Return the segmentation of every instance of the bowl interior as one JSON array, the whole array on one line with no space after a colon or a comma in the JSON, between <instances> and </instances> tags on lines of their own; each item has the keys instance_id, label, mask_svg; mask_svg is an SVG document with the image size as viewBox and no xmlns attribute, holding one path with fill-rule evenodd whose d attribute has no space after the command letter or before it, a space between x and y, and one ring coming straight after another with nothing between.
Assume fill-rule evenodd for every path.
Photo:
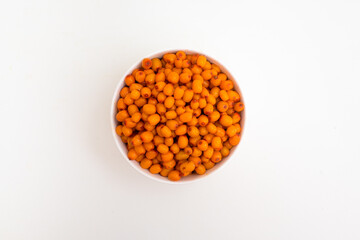
<instances>
[{"instance_id":1,"label":"bowl interior","mask_svg":"<svg viewBox=\"0 0 360 240\"><path fill-rule=\"evenodd\" d=\"M134 69L141 67L142 58L128 70L124 75L117 86L113 97L111 109L111 122L112 132L117 146L120 151L124 157L127 162L139 172L147 177L161 182L173 184L177 184L188 183L200 180L211 174L216 172L233 158L233 156L237 150L239 145L236 146L230 150L230 154L220 162L216 164L212 169L206 171L205 175L200 175L192 174L183 178L180 180L175 182L171 181L164 177L158 174L152 174L146 169L141 168L139 163L133 160L129 160L127 156L127 150L126 146L122 141L120 137L115 133L115 129L117 125L117 121L115 117L117 112L117 102L119 98L119 93L121 89L126 85L124 80L127 75L131 74ZM213 58L206 54L197 51L180 49L178 50L173 50L173 49L155 53L143 58L161 58L164 54L173 52L174 53L180 50L184 51L187 54L200 54L205 56L210 62L215 64L219 66L222 72L223 72L227 75L229 79L233 80L235 90L240 94L242 102L244 102L242 93L241 92L238 83L231 73L223 65ZM245 109L240 114L241 117L240 124L242 128L240 138L243 133L244 129L245 115Z\"/></svg>"}]
</instances>

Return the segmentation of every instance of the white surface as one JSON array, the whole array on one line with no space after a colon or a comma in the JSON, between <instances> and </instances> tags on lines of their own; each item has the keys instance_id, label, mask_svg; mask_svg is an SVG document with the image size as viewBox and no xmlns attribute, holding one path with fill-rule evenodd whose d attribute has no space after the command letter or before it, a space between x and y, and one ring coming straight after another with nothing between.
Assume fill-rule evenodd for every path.
<instances>
[{"instance_id":1,"label":"white surface","mask_svg":"<svg viewBox=\"0 0 360 240\"><path fill-rule=\"evenodd\" d=\"M354 240L360 238L360 173L360 114L359 84L360 80L360 1L179 1L173 7L169 1L45 1L2 1L0 9L0 115L0 239L206 239L341 239ZM184 48L197 49L221 60L239 80L247 103L247 122L237 161L233 161L220 172L199 183L177 186L158 183L145 178L125 163L112 138L109 122L109 106L114 88L122 74L140 57L165 48Z\"/></svg>"}]
</instances>

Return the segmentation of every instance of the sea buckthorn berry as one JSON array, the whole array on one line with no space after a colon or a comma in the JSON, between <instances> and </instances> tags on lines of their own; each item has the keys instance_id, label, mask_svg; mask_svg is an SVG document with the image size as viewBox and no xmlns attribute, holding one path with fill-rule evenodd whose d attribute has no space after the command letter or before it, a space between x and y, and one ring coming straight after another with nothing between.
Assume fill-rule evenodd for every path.
<instances>
[{"instance_id":1,"label":"sea buckthorn berry","mask_svg":"<svg viewBox=\"0 0 360 240\"><path fill-rule=\"evenodd\" d=\"M208 147L208 143L204 140L201 140L197 142L197 147L202 151L206 151Z\"/></svg>"},{"instance_id":2,"label":"sea buckthorn berry","mask_svg":"<svg viewBox=\"0 0 360 240\"><path fill-rule=\"evenodd\" d=\"M227 111L229 107L228 103L223 101L219 101L217 105L217 108L219 112L225 112Z\"/></svg>"},{"instance_id":3,"label":"sea buckthorn berry","mask_svg":"<svg viewBox=\"0 0 360 240\"><path fill-rule=\"evenodd\" d=\"M232 117L231 117L228 115L222 115L219 120L220 124L225 127L228 127L232 125L233 124L233 120Z\"/></svg>"},{"instance_id":4,"label":"sea buckthorn berry","mask_svg":"<svg viewBox=\"0 0 360 240\"><path fill-rule=\"evenodd\" d=\"M238 132L237 134L232 137L229 138L229 143L233 146L234 146L238 145L240 141L240 136Z\"/></svg>"},{"instance_id":5,"label":"sea buckthorn berry","mask_svg":"<svg viewBox=\"0 0 360 240\"><path fill-rule=\"evenodd\" d=\"M171 137L172 133L171 135L171 130L166 126L162 126L161 131L160 129L162 136L163 134L163 137L167 138Z\"/></svg>"},{"instance_id":6,"label":"sea buckthorn berry","mask_svg":"<svg viewBox=\"0 0 360 240\"><path fill-rule=\"evenodd\" d=\"M172 64L168 63L166 63L165 66L166 69L170 70L170 73L171 71L174 67ZM164 74L166 75L167 76L169 72Z\"/></svg>"},{"instance_id":7,"label":"sea buckthorn berry","mask_svg":"<svg viewBox=\"0 0 360 240\"><path fill-rule=\"evenodd\" d=\"M158 152L163 154L169 151L169 147L168 146L164 144L161 144L157 146L157 150Z\"/></svg>"},{"instance_id":8,"label":"sea buckthorn berry","mask_svg":"<svg viewBox=\"0 0 360 240\"><path fill-rule=\"evenodd\" d=\"M174 84L178 83L179 79L179 74L176 72L172 71L172 72L168 74L167 79L168 81Z\"/></svg>"},{"instance_id":9,"label":"sea buckthorn berry","mask_svg":"<svg viewBox=\"0 0 360 240\"><path fill-rule=\"evenodd\" d=\"M141 142L147 143L152 141L154 137L153 133L149 132L151 131L146 131L142 133L141 132L140 139L143 141Z\"/></svg>"},{"instance_id":10,"label":"sea buckthorn berry","mask_svg":"<svg viewBox=\"0 0 360 240\"><path fill-rule=\"evenodd\" d=\"M153 150L155 147L153 143L154 142L146 142L148 143L143 143L144 146L147 152L148 151Z\"/></svg>"},{"instance_id":11,"label":"sea buckthorn berry","mask_svg":"<svg viewBox=\"0 0 360 240\"><path fill-rule=\"evenodd\" d=\"M210 82L213 86L218 87L216 86L220 86L221 82L221 78L220 80L219 76L215 76L211 78Z\"/></svg>"},{"instance_id":12,"label":"sea buckthorn berry","mask_svg":"<svg viewBox=\"0 0 360 240\"><path fill-rule=\"evenodd\" d=\"M241 128L240 124L236 123L238 124L234 124L234 125L236 129L236 133L240 133L241 129Z\"/></svg>"},{"instance_id":13,"label":"sea buckthorn berry","mask_svg":"<svg viewBox=\"0 0 360 240\"><path fill-rule=\"evenodd\" d=\"M195 165L194 163L189 161L186 161L180 165L180 171L181 173L185 173L192 172L194 169L195 171Z\"/></svg>"},{"instance_id":14,"label":"sea buckthorn berry","mask_svg":"<svg viewBox=\"0 0 360 240\"><path fill-rule=\"evenodd\" d=\"M219 96L220 90L221 89L217 87L213 87L210 91L210 94L214 96L216 98L220 97Z\"/></svg>"},{"instance_id":15,"label":"sea buckthorn berry","mask_svg":"<svg viewBox=\"0 0 360 240\"><path fill-rule=\"evenodd\" d=\"M207 103L214 105L216 104L216 99L213 95L209 94L209 95L206 99Z\"/></svg>"},{"instance_id":16,"label":"sea buckthorn berry","mask_svg":"<svg viewBox=\"0 0 360 240\"><path fill-rule=\"evenodd\" d=\"M165 75L166 74L162 72L160 73L158 72L155 76L155 82L158 82L156 83L160 82L164 82L166 77Z\"/></svg>"},{"instance_id":17,"label":"sea buckthorn berry","mask_svg":"<svg viewBox=\"0 0 360 240\"><path fill-rule=\"evenodd\" d=\"M183 106L178 106L176 109L177 116L178 115L180 115L186 111L186 108ZM176 104L177 99L175 102L175 106Z\"/></svg>"},{"instance_id":18,"label":"sea buckthorn berry","mask_svg":"<svg viewBox=\"0 0 360 240\"><path fill-rule=\"evenodd\" d=\"M177 115L175 111L169 111L165 113L165 117L170 120L173 119L174 119L178 116Z\"/></svg>"},{"instance_id":19,"label":"sea buckthorn berry","mask_svg":"<svg viewBox=\"0 0 360 240\"><path fill-rule=\"evenodd\" d=\"M141 113L139 112L137 112L133 114L131 118L132 121L136 123L138 123L141 119Z\"/></svg>"},{"instance_id":20,"label":"sea buckthorn berry","mask_svg":"<svg viewBox=\"0 0 360 240\"><path fill-rule=\"evenodd\" d=\"M204 99L206 98L200 98L199 101L199 108L203 109L204 108L206 107L207 103L208 102Z\"/></svg>"},{"instance_id":21,"label":"sea buckthorn berry","mask_svg":"<svg viewBox=\"0 0 360 240\"><path fill-rule=\"evenodd\" d=\"M184 148L184 150L183 150L187 155L191 155L192 153L192 148L188 146L189 147Z\"/></svg>"},{"instance_id":22,"label":"sea buckthorn berry","mask_svg":"<svg viewBox=\"0 0 360 240\"><path fill-rule=\"evenodd\" d=\"M168 176L167 176L169 180L174 181L179 181L181 179L180 172L177 170L173 170L169 172Z\"/></svg>"},{"instance_id":23,"label":"sea buckthorn berry","mask_svg":"<svg viewBox=\"0 0 360 240\"><path fill-rule=\"evenodd\" d=\"M221 138L221 137L225 136L226 132L225 131L222 127L217 127L217 131L216 131L215 135Z\"/></svg>"},{"instance_id":24,"label":"sea buckthorn berry","mask_svg":"<svg viewBox=\"0 0 360 240\"><path fill-rule=\"evenodd\" d=\"M146 99L141 97L141 98L138 99L134 101L135 105L139 107L141 107L147 103L147 100Z\"/></svg>"},{"instance_id":25,"label":"sea buckthorn berry","mask_svg":"<svg viewBox=\"0 0 360 240\"><path fill-rule=\"evenodd\" d=\"M175 63L175 67L178 68L182 68L182 59L176 59L174 63Z\"/></svg>"},{"instance_id":26,"label":"sea buckthorn berry","mask_svg":"<svg viewBox=\"0 0 360 240\"><path fill-rule=\"evenodd\" d=\"M174 99L179 100L177 99L182 99L185 90L179 87L176 87L174 91Z\"/></svg>"},{"instance_id":27,"label":"sea buckthorn berry","mask_svg":"<svg viewBox=\"0 0 360 240\"><path fill-rule=\"evenodd\" d=\"M152 65L152 70L157 72L161 67L162 69L162 64L160 60L161 59L156 58L152 58L154 59L151 59Z\"/></svg>"},{"instance_id":28,"label":"sea buckthorn berry","mask_svg":"<svg viewBox=\"0 0 360 240\"><path fill-rule=\"evenodd\" d=\"M201 93L203 88L202 87L202 81L200 80L194 80L192 84L192 89L194 93Z\"/></svg>"},{"instance_id":29,"label":"sea buckthorn berry","mask_svg":"<svg viewBox=\"0 0 360 240\"><path fill-rule=\"evenodd\" d=\"M150 159L144 158L145 159L141 160L140 165L142 168L147 169L151 167L152 163L152 161Z\"/></svg>"},{"instance_id":30,"label":"sea buckthorn berry","mask_svg":"<svg viewBox=\"0 0 360 240\"><path fill-rule=\"evenodd\" d=\"M166 85L166 83L164 82L157 82L155 85L155 89L160 92L160 91L164 91L163 90Z\"/></svg>"},{"instance_id":31,"label":"sea buckthorn berry","mask_svg":"<svg viewBox=\"0 0 360 240\"><path fill-rule=\"evenodd\" d=\"M227 92L230 100L231 100L235 102L240 101L240 96L236 91L230 90L228 91Z\"/></svg>"},{"instance_id":32,"label":"sea buckthorn berry","mask_svg":"<svg viewBox=\"0 0 360 240\"><path fill-rule=\"evenodd\" d=\"M219 93L220 98L224 101L228 101L229 100L229 96L227 92L228 91L223 90L222 89Z\"/></svg>"},{"instance_id":33,"label":"sea buckthorn berry","mask_svg":"<svg viewBox=\"0 0 360 240\"><path fill-rule=\"evenodd\" d=\"M211 161L210 161L208 162L207 162L203 164L206 169L208 170L214 167L215 165L216 164Z\"/></svg>"},{"instance_id":34,"label":"sea buckthorn berry","mask_svg":"<svg viewBox=\"0 0 360 240\"><path fill-rule=\"evenodd\" d=\"M222 160L222 156L220 152L219 151L215 151L212 156L211 159L211 160L213 163L217 163L221 161Z\"/></svg>"},{"instance_id":35,"label":"sea buckthorn berry","mask_svg":"<svg viewBox=\"0 0 360 240\"><path fill-rule=\"evenodd\" d=\"M144 155L140 155L135 159L135 161L139 162L146 157Z\"/></svg>"},{"instance_id":36,"label":"sea buckthorn berry","mask_svg":"<svg viewBox=\"0 0 360 240\"><path fill-rule=\"evenodd\" d=\"M155 164L151 166L149 170L152 174L156 174L161 172L162 168L160 164Z\"/></svg>"},{"instance_id":37,"label":"sea buckthorn berry","mask_svg":"<svg viewBox=\"0 0 360 240\"><path fill-rule=\"evenodd\" d=\"M191 156L196 157L200 157L202 155L202 151L198 148L197 147L193 147L192 149L192 153Z\"/></svg>"},{"instance_id":38,"label":"sea buckthorn berry","mask_svg":"<svg viewBox=\"0 0 360 240\"><path fill-rule=\"evenodd\" d=\"M194 93L193 90L189 89L185 90L185 91L182 99L187 103L191 101L193 97Z\"/></svg>"},{"instance_id":39,"label":"sea buckthorn berry","mask_svg":"<svg viewBox=\"0 0 360 240\"><path fill-rule=\"evenodd\" d=\"M137 106L133 104L131 105L129 105L128 108L128 112L130 115L131 117L134 113L139 112L139 110Z\"/></svg>"},{"instance_id":40,"label":"sea buckthorn berry","mask_svg":"<svg viewBox=\"0 0 360 240\"><path fill-rule=\"evenodd\" d=\"M174 88L173 84L166 84L163 90L163 91L165 95L169 96L173 95L174 89Z\"/></svg>"},{"instance_id":41,"label":"sea buckthorn berry","mask_svg":"<svg viewBox=\"0 0 360 240\"><path fill-rule=\"evenodd\" d=\"M116 116L117 121L122 122L127 118L129 117L129 115L127 111L126 110L122 110L118 112Z\"/></svg>"},{"instance_id":42,"label":"sea buckthorn berry","mask_svg":"<svg viewBox=\"0 0 360 240\"><path fill-rule=\"evenodd\" d=\"M198 108L193 111L193 115L196 117L199 117L201 114L201 110L202 109Z\"/></svg>"},{"instance_id":43,"label":"sea buckthorn berry","mask_svg":"<svg viewBox=\"0 0 360 240\"><path fill-rule=\"evenodd\" d=\"M175 155L175 159L178 160L178 163L180 166L181 162L182 161L183 161L189 158L189 155L188 155L182 150L180 151Z\"/></svg>"},{"instance_id":44,"label":"sea buckthorn berry","mask_svg":"<svg viewBox=\"0 0 360 240\"><path fill-rule=\"evenodd\" d=\"M164 177L167 177L169 173L172 169L172 168L167 169L164 165L162 166L165 167L161 170L160 175Z\"/></svg>"},{"instance_id":45,"label":"sea buckthorn berry","mask_svg":"<svg viewBox=\"0 0 360 240\"><path fill-rule=\"evenodd\" d=\"M210 144L214 136L213 134L208 134L204 136L203 139L209 143L207 144Z\"/></svg>"},{"instance_id":46,"label":"sea buckthorn berry","mask_svg":"<svg viewBox=\"0 0 360 240\"><path fill-rule=\"evenodd\" d=\"M190 126L187 131L187 132L190 137L195 137L199 136L199 130L198 128L194 126Z\"/></svg>"},{"instance_id":47,"label":"sea buckthorn berry","mask_svg":"<svg viewBox=\"0 0 360 240\"><path fill-rule=\"evenodd\" d=\"M122 127L122 132L124 136L128 137L132 135L133 132L132 129L125 126Z\"/></svg>"},{"instance_id":48,"label":"sea buckthorn berry","mask_svg":"<svg viewBox=\"0 0 360 240\"><path fill-rule=\"evenodd\" d=\"M201 115L198 120L200 126L206 126L209 122L209 120L207 116L203 115Z\"/></svg>"},{"instance_id":49,"label":"sea buckthorn berry","mask_svg":"<svg viewBox=\"0 0 360 240\"><path fill-rule=\"evenodd\" d=\"M220 150L221 149L223 145L222 146L222 141L220 137L216 136L214 137L213 138L211 142L211 146L216 150Z\"/></svg>"},{"instance_id":50,"label":"sea buckthorn berry","mask_svg":"<svg viewBox=\"0 0 360 240\"><path fill-rule=\"evenodd\" d=\"M222 81L220 85L220 89L226 90L230 90L233 89L233 82L230 80L225 80L227 81Z\"/></svg>"},{"instance_id":51,"label":"sea buckthorn berry","mask_svg":"<svg viewBox=\"0 0 360 240\"><path fill-rule=\"evenodd\" d=\"M162 164L165 169L171 169L175 167L176 165L176 161L175 160L171 160L167 162L163 162Z\"/></svg>"},{"instance_id":52,"label":"sea buckthorn berry","mask_svg":"<svg viewBox=\"0 0 360 240\"><path fill-rule=\"evenodd\" d=\"M211 63L208 61L206 61L205 66L203 68L207 70L210 70L211 68Z\"/></svg>"},{"instance_id":53,"label":"sea buckthorn berry","mask_svg":"<svg viewBox=\"0 0 360 240\"><path fill-rule=\"evenodd\" d=\"M213 77L212 76L211 70L204 70L201 74L202 78L205 80L209 80Z\"/></svg>"},{"instance_id":54,"label":"sea buckthorn berry","mask_svg":"<svg viewBox=\"0 0 360 240\"><path fill-rule=\"evenodd\" d=\"M156 112L161 115L166 113L166 108L164 104L160 103L156 104Z\"/></svg>"},{"instance_id":55,"label":"sea buckthorn berry","mask_svg":"<svg viewBox=\"0 0 360 240\"><path fill-rule=\"evenodd\" d=\"M217 127L212 123L208 123L208 125L206 127L207 131L212 134L215 134L217 130Z\"/></svg>"},{"instance_id":56,"label":"sea buckthorn berry","mask_svg":"<svg viewBox=\"0 0 360 240\"><path fill-rule=\"evenodd\" d=\"M214 109L213 106L214 105L208 104L207 103L203 111L204 113L204 114L208 115L212 113Z\"/></svg>"},{"instance_id":57,"label":"sea buckthorn berry","mask_svg":"<svg viewBox=\"0 0 360 240\"><path fill-rule=\"evenodd\" d=\"M231 126L229 126L226 131L226 134L230 137L234 136L237 132L237 128L233 125Z\"/></svg>"},{"instance_id":58,"label":"sea buckthorn berry","mask_svg":"<svg viewBox=\"0 0 360 240\"><path fill-rule=\"evenodd\" d=\"M229 108L226 112L227 115L231 115L235 112L233 108Z\"/></svg>"},{"instance_id":59,"label":"sea buckthorn berry","mask_svg":"<svg viewBox=\"0 0 360 240\"><path fill-rule=\"evenodd\" d=\"M122 125L119 125L116 127L116 131L117 135L121 136L122 134Z\"/></svg>"},{"instance_id":60,"label":"sea buckthorn berry","mask_svg":"<svg viewBox=\"0 0 360 240\"><path fill-rule=\"evenodd\" d=\"M123 87L120 92L120 96L123 98L130 92L129 87Z\"/></svg>"},{"instance_id":61,"label":"sea buckthorn berry","mask_svg":"<svg viewBox=\"0 0 360 240\"><path fill-rule=\"evenodd\" d=\"M199 106L199 101L195 99L193 99L190 103L190 107L194 110L198 108Z\"/></svg>"},{"instance_id":62,"label":"sea buckthorn berry","mask_svg":"<svg viewBox=\"0 0 360 240\"><path fill-rule=\"evenodd\" d=\"M232 115L233 121L233 123L238 123L241 119L241 117L239 113L235 113Z\"/></svg>"},{"instance_id":63,"label":"sea buckthorn berry","mask_svg":"<svg viewBox=\"0 0 360 240\"><path fill-rule=\"evenodd\" d=\"M244 110L244 104L241 102L237 102L234 106L234 110L238 112L240 112Z\"/></svg>"},{"instance_id":64,"label":"sea buckthorn berry","mask_svg":"<svg viewBox=\"0 0 360 240\"><path fill-rule=\"evenodd\" d=\"M138 71L135 75L135 80L140 83L144 82L145 80L146 74L142 71Z\"/></svg>"},{"instance_id":65,"label":"sea buckthorn berry","mask_svg":"<svg viewBox=\"0 0 360 240\"><path fill-rule=\"evenodd\" d=\"M155 72L151 69L144 69L144 73L147 75Z\"/></svg>"},{"instance_id":66,"label":"sea buckthorn berry","mask_svg":"<svg viewBox=\"0 0 360 240\"><path fill-rule=\"evenodd\" d=\"M140 92L137 90L132 90L130 93L130 97L134 100L135 100L139 99L140 95Z\"/></svg>"},{"instance_id":67,"label":"sea buckthorn berry","mask_svg":"<svg viewBox=\"0 0 360 240\"><path fill-rule=\"evenodd\" d=\"M150 88L146 87L145 87L141 89L141 96L145 98L149 98L151 96L151 92Z\"/></svg>"},{"instance_id":68,"label":"sea buckthorn berry","mask_svg":"<svg viewBox=\"0 0 360 240\"><path fill-rule=\"evenodd\" d=\"M195 170L197 174L201 175L205 174L206 170L205 166L204 165L200 165L198 166L197 166Z\"/></svg>"},{"instance_id":69,"label":"sea buckthorn berry","mask_svg":"<svg viewBox=\"0 0 360 240\"><path fill-rule=\"evenodd\" d=\"M200 128L199 126L199 134L202 136L204 136L208 134L208 132L205 126L201 126Z\"/></svg>"},{"instance_id":70,"label":"sea buckthorn berry","mask_svg":"<svg viewBox=\"0 0 360 240\"><path fill-rule=\"evenodd\" d=\"M180 149L177 143L173 144L170 148L170 151L174 153L175 154L177 154L180 150Z\"/></svg>"},{"instance_id":71,"label":"sea buckthorn berry","mask_svg":"<svg viewBox=\"0 0 360 240\"><path fill-rule=\"evenodd\" d=\"M149 150L151 151L147 151L146 154L146 158L151 159L155 159L157 157L158 153L158 152L154 150Z\"/></svg>"},{"instance_id":72,"label":"sea buckthorn berry","mask_svg":"<svg viewBox=\"0 0 360 240\"><path fill-rule=\"evenodd\" d=\"M201 93L201 97L206 98L208 98L210 94L208 90L205 88L203 88Z\"/></svg>"},{"instance_id":73,"label":"sea buckthorn berry","mask_svg":"<svg viewBox=\"0 0 360 240\"><path fill-rule=\"evenodd\" d=\"M168 146L170 146L174 143L174 139L172 136L170 137L165 138L165 139L164 143Z\"/></svg>"},{"instance_id":74,"label":"sea buckthorn berry","mask_svg":"<svg viewBox=\"0 0 360 240\"><path fill-rule=\"evenodd\" d=\"M180 115L180 121L183 122L188 122L192 120L192 113L190 112L186 112Z\"/></svg>"},{"instance_id":75,"label":"sea buckthorn berry","mask_svg":"<svg viewBox=\"0 0 360 240\"><path fill-rule=\"evenodd\" d=\"M146 152L146 150L143 145L137 145L139 146L135 146L134 148L137 154L142 155L140 154L145 154Z\"/></svg>"},{"instance_id":76,"label":"sea buckthorn berry","mask_svg":"<svg viewBox=\"0 0 360 240\"><path fill-rule=\"evenodd\" d=\"M187 57L185 52L183 51L178 51L176 54L176 56L177 58L183 60L187 58L185 57Z\"/></svg>"},{"instance_id":77,"label":"sea buckthorn berry","mask_svg":"<svg viewBox=\"0 0 360 240\"><path fill-rule=\"evenodd\" d=\"M190 156L188 159L188 161L190 161L194 163L196 168L198 166L201 164L201 158L200 157Z\"/></svg>"},{"instance_id":78,"label":"sea buckthorn berry","mask_svg":"<svg viewBox=\"0 0 360 240\"><path fill-rule=\"evenodd\" d=\"M152 63L151 59L147 58L146 58L142 60L142 67L145 69L150 69L152 65Z\"/></svg>"},{"instance_id":79,"label":"sea buckthorn berry","mask_svg":"<svg viewBox=\"0 0 360 240\"><path fill-rule=\"evenodd\" d=\"M156 113L156 106L152 104L145 104L142 109L143 112L149 115Z\"/></svg>"},{"instance_id":80,"label":"sea buckthorn berry","mask_svg":"<svg viewBox=\"0 0 360 240\"><path fill-rule=\"evenodd\" d=\"M160 115L156 114L153 114L148 117L148 121L151 125L155 125L154 126L160 122Z\"/></svg>"},{"instance_id":81,"label":"sea buckthorn berry","mask_svg":"<svg viewBox=\"0 0 360 240\"><path fill-rule=\"evenodd\" d=\"M172 152L169 151L163 154L161 154L161 158L163 162L167 162L173 160L174 156Z\"/></svg>"},{"instance_id":82,"label":"sea buckthorn berry","mask_svg":"<svg viewBox=\"0 0 360 240\"><path fill-rule=\"evenodd\" d=\"M175 131L176 135L180 135L178 136L185 135L187 132L187 125L180 125Z\"/></svg>"},{"instance_id":83,"label":"sea buckthorn berry","mask_svg":"<svg viewBox=\"0 0 360 240\"><path fill-rule=\"evenodd\" d=\"M207 146L209 147L203 152L203 156L209 159L211 158L214 152L214 150L211 146Z\"/></svg>"},{"instance_id":84,"label":"sea buckthorn berry","mask_svg":"<svg viewBox=\"0 0 360 240\"><path fill-rule=\"evenodd\" d=\"M197 65L193 65L191 69L192 73L195 74L201 74L202 70L202 68Z\"/></svg>"},{"instance_id":85,"label":"sea buckthorn berry","mask_svg":"<svg viewBox=\"0 0 360 240\"><path fill-rule=\"evenodd\" d=\"M205 65L207 60L205 56L201 55L197 58L196 63L197 65L201 67L204 67Z\"/></svg>"},{"instance_id":86,"label":"sea buckthorn berry","mask_svg":"<svg viewBox=\"0 0 360 240\"><path fill-rule=\"evenodd\" d=\"M170 108L174 105L175 101L174 97L169 96L169 97L166 98L164 104L166 108Z\"/></svg>"},{"instance_id":87,"label":"sea buckthorn berry","mask_svg":"<svg viewBox=\"0 0 360 240\"><path fill-rule=\"evenodd\" d=\"M155 75L154 73L150 73L146 75L145 80L145 81L148 86L155 83Z\"/></svg>"},{"instance_id":88,"label":"sea buckthorn berry","mask_svg":"<svg viewBox=\"0 0 360 240\"><path fill-rule=\"evenodd\" d=\"M165 54L163 57L164 61L169 64L173 64L175 62L176 56L175 54L167 53L169 54Z\"/></svg>"},{"instance_id":89,"label":"sea buckthorn berry","mask_svg":"<svg viewBox=\"0 0 360 240\"><path fill-rule=\"evenodd\" d=\"M184 135L182 135L178 137L178 141L177 143L179 147L179 148L183 149L188 146L188 138Z\"/></svg>"},{"instance_id":90,"label":"sea buckthorn berry","mask_svg":"<svg viewBox=\"0 0 360 240\"><path fill-rule=\"evenodd\" d=\"M220 151L220 152L222 156L223 157L227 157L229 155L230 151L227 147L223 147Z\"/></svg>"},{"instance_id":91,"label":"sea buckthorn berry","mask_svg":"<svg viewBox=\"0 0 360 240\"><path fill-rule=\"evenodd\" d=\"M125 79L125 83L128 87L129 86L134 83L135 83L135 79L134 76L130 75L128 75L128 77L127 75Z\"/></svg>"},{"instance_id":92,"label":"sea buckthorn berry","mask_svg":"<svg viewBox=\"0 0 360 240\"><path fill-rule=\"evenodd\" d=\"M217 111L213 111L213 112L209 114L209 118L210 122L216 122L220 117L220 113Z\"/></svg>"}]
</instances>

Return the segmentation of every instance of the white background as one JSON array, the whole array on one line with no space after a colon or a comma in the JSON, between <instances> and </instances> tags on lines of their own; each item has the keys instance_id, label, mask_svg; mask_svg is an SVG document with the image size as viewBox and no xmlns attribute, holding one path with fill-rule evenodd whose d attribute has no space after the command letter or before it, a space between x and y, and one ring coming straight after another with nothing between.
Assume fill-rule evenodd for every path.
<instances>
[{"instance_id":1,"label":"white background","mask_svg":"<svg viewBox=\"0 0 360 240\"><path fill-rule=\"evenodd\" d=\"M0 13L0 239L60 239L259 239L342 239L351 240L360 239L360 114L360 1L354 1L154 1L1 1ZM110 104L114 89L124 72L138 59L153 52L171 48L188 48L205 52L222 62L236 77L244 94L247 111L247 121L238 156L218 173L198 183L178 186L159 183L146 178L137 172L123 159L112 138L109 118Z\"/></svg>"}]
</instances>

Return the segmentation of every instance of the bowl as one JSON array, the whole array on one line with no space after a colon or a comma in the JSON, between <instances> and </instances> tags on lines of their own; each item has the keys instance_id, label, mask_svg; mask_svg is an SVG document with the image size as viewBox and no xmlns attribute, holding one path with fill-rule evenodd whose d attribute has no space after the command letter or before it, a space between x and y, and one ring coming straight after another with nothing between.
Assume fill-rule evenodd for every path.
<instances>
[{"instance_id":1,"label":"bowl","mask_svg":"<svg viewBox=\"0 0 360 240\"><path fill-rule=\"evenodd\" d=\"M178 181L171 181L167 178L162 176L158 174L154 174L150 173L148 169L143 169L137 161L128 159L127 154L127 149L125 143L123 143L120 137L116 134L115 129L117 125L116 115L117 113L117 102L119 98L119 93L121 89L125 86L125 77L130 74L131 74L134 69L141 67L141 63L144 58L158 58L162 57L165 53L174 53L181 50L188 54L197 54L204 55L210 62L215 64L219 66L222 72L224 72L234 83L234 89L240 94L242 102L244 102L243 95L241 92L237 81L226 67L221 64L221 63L210 56L201 52L192 50L184 49L172 49L154 53L144 57L140 59L131 67L127 70L117 85L115 90L111 104L110 118L111 120L111 129L116 145L126 161L137 171L141 174L148 178L159 182L171 184L179 184L192 183L203 179L217 172L221 169L233 159L236 152L238 150L239 144L231 149L229 155L220 162L216 164L212 169L207 170L205 174L202 175L192 174L182 178ZM243 133L244 129L245 115L245 109L240 114L241 117L240 124L242 128L240 138Z\"/></svg>"}]
</instances>

